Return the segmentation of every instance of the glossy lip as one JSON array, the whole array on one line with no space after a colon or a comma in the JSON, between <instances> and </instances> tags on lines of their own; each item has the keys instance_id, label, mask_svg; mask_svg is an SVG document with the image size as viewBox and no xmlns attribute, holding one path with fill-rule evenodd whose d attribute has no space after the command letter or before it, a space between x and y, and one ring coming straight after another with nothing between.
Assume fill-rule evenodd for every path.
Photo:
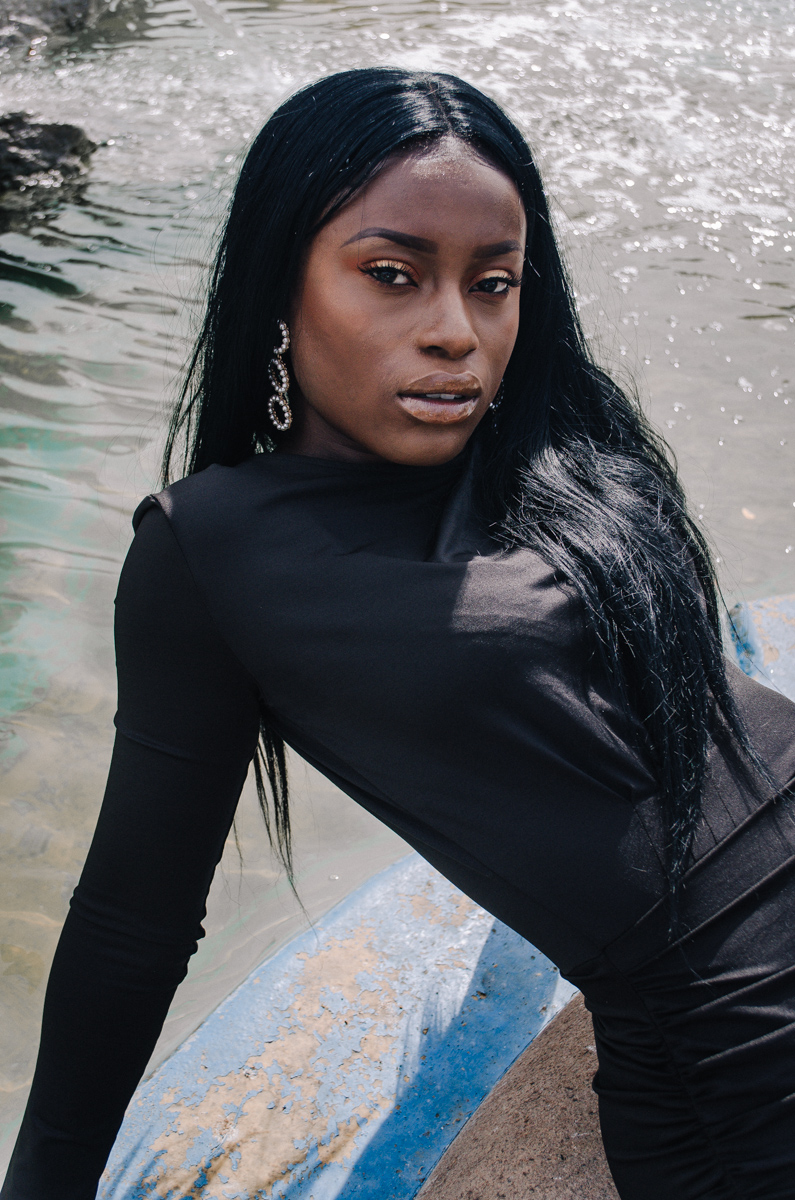
<instances>
[{"instance_id":1,"label":"glossy lip","mask_svg":"<svg viewBox=\"0 0 795 1200\"><path fill-rule=\"evenodd\" d=\"M482 387L477 377L470 373L455 375L438 372L415 381L397 395L398 405L413 418L424 423L449 424L464 421L474 412L482 392Z\"/></svg>"}]
</instances>

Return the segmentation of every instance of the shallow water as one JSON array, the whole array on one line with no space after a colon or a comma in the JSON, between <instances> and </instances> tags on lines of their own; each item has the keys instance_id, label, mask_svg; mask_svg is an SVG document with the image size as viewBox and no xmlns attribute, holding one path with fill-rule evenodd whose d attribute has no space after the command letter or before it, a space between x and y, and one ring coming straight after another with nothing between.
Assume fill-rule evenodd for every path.
<instances>
[{"instance_id":1,"label":"shallow water","mask_svg":"<svg viewBox=\"0 0 795 1200\"><path fill-rule=\"evenodd\" d=\"M98 808L113 734L112 599L136 501L154 485L164 412L187 345L213 235L246 144L279 99L320 73L355 65L389 63L456 71L503 101L531 138L548 185L586 323L605 365L637 381L651 414L675 448L694 505L715 545L729 599L795 590L795 288L793 284L795 229L795 10L790 4L578 0L350 3L119 0L92 29L70 43L44 43L0 57L0 109L79 123L100 146L82 193L54 205L50 194L7 219L0 233L0 483L2 498L0 708L6 735L0 833L0 997L6 1015L0 1035L0 1097L6 1152L31 1069L46 970ZM249 795L240 816L245 868L230 853L213 894L207 938L172 1014L159 1053L174 1045L261 955L295 931L301 919L266 855ZM300 786L301 891L311 912L319 912L401 851L402 845L311 774Z\"/></svg>"}]
</instances>

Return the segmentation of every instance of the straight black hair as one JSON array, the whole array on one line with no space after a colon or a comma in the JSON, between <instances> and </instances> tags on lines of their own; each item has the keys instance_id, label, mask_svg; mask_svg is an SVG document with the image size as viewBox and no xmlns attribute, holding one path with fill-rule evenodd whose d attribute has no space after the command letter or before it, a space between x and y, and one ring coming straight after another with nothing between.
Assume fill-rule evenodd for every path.
<instances>
[{"instance_id":1,"label":"straight black hair","mask_svg":"<svg viewBox=\"0 0 795 1200\"><path fill-rule=\"evenodd\" d=\"M214 463L234 465L278 439L265 410L268 361L280 339L277 323L287 312L305 249L312 236L392 158L451 136L469 145L515 181L527 214L528 234L519 331L495 422L484 420L475 433L479 494L484 514L504 545L535 548L579 592L595 649L610 668L625 707L639 716L646 746L656 769L667 832L667 862L673 925L707 774L710 737L723 737L740 763L766 774L748 739L728 684L722 648L718 591L708 547L690 515L667 447L645 419L638 403L597 366L590 354L551 225L543 184L523 135L494 101L455 76L390 68L344 71L307 86L278 107L258 135L242 167L212 273L206 312L169 430L162 476L167 485L180 447L182 473L192 473ZM269 834L292 880L288 794L284 749L263 707L261 744L256 763L258 791Z\"/></svg>"}]
</instances>

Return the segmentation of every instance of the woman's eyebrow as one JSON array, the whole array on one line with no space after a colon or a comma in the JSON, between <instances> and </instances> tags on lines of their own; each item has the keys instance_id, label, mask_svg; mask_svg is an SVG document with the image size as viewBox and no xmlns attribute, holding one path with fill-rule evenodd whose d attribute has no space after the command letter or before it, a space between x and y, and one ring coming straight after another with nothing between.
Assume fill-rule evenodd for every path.
<instances>
[{"instance_id":1,"label":"woman's eyebrow","mask_svg":"<svg viewBox=\"0 0 795 1200\"><path fill-rule=\"evenodd\" d=\"M346 241L342 246L346 246L354 242L368 238L380 238L408 248L432 254L438 250L438 244L430 240L380 227L371 227L362 230Z\"/></svg>"},{"instance_id":2,"label":"woman's eyebrow","mask_svg":"<svg viewBox=\"0 0 795 1200\"><path fill-rule=\"evenodd\" d=\"M515 239L507 239L502 241L482 246L475 249L474 253L474 257L479 258L484 258L496 256L510 252L524 252L524 245Z\"/></svg>"},{"instance_id":3,"label":"woman's eyebrow","mask_svg":"<svg viewBox=\"0 0 795 1200\"><path fill-rule=\"evenodd\" d=\"M438 243L420 237L381 227L370 227L360 231L342 244L346 246L357 241L369 238L379 238L412 249L427 253L436 253L439 248ZM473 258L486 258L514 251L523 252L524 246L515 239L506 239L499 242L478 247L473 251Z\"/></svg>"}]
</instances>

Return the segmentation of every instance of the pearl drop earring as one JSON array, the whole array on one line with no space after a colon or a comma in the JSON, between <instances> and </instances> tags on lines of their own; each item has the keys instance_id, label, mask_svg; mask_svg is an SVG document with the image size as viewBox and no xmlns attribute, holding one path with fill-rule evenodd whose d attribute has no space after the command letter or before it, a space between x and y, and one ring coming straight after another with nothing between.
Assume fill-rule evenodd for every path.
<instances>
[{"instance_id":1,"label":"pearl drop earring","mask_svg":"<svg viewBox=\"0 0 795 1200\"><path fill-rule=\"evenodd\" d=\"M288 400L289 376L282 357L290 347L290 335L288 327L281 319L278 323L282 339L280 344L275 350L268 368L269 381L274 390L268 402L268 414L273 425L280 432L286 432L292 425L292 412Z\"/></svg>"}]
</instances>

